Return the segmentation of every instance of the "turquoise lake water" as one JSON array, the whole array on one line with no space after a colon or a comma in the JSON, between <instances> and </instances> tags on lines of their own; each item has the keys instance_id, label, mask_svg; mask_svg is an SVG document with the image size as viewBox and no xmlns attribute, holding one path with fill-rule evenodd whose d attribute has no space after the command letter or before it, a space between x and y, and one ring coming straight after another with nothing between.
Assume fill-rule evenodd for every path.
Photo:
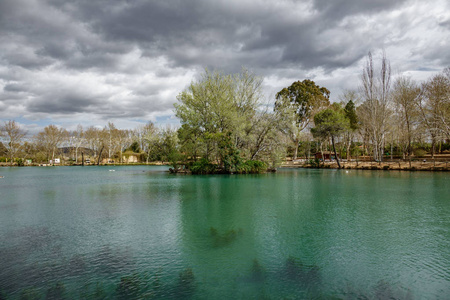
<instances>
[{"instance_id":1,"label":"turquoise lake water","mask_svg":"<svg viewBox=\"0 0 450 300\"><path fill-rule=\"evenodd\" d=\"M281 169L277 174L199 176L169 175L166 167L150 166L90 167L0 168L0 193L0 299L415 299L450 299L450 173L344 170Z\"/></svg>"}]
</instances>

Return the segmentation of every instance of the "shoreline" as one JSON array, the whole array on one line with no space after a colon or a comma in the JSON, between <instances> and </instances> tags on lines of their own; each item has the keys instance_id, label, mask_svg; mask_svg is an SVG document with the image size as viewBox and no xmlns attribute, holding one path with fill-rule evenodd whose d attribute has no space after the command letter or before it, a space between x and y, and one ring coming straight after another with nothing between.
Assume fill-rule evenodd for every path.
<instances>
[{"instance_id":1,"label":"shoreline","mask_svg":"<svg viewBox=\"0 0 450 300\"><path fill-rule=\"evenodd\" d=\"M406 162L402 161L400 162L369 162L364 161L360 162L347 162L341 161L341 169L368 170L402 171L450 171L450 162L422 162L418 161ZM304 162L284 162L281 166L281 168L299 168L322 169L339 169L337 163L333 161L334 162L325 162L319 166L312 166Z\"/></svg>"},{"instance_id":2,"label":"shoreline","mask_svg":"<svg viewBox=\"0 0 450 300\"><path fill-rule=\"evenodd\" d=\"M380 163L372 161L372 162L363 161L357 162L354 161L350 162L341 161L341 169L366 170L404 171L426 171L430 172L439 171L450 171L450 162L444 162L440 161L432 162L427 162L417 161L407 162L403 161L399 162L384 162ZM331 162L324 162L319 166L312 166L303 161L285 161L276 169L291 168L322 169L340 169L335 161ZM170 166L170 162L153 162L149 163L114 164L105 164L95 165L93 164L85 165L85 167L96 166L112 167L127 166ZM19 167L81 167L84 165L80 164L67 165L31 164ZM18 167L17 165L10 166L10 164L0 163L0 167Z\"/></svg>"}]
</instances>

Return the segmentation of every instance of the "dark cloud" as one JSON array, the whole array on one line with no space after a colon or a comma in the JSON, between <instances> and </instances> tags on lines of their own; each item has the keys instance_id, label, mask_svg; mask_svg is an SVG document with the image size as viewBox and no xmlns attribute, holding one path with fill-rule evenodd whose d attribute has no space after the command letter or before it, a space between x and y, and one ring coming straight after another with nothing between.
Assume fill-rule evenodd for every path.
<instances>
[{"instance_id":1,"label":"dark cloud","mask_svg":"<svg viewBox=\"0 0 450 300\"><path fill-rule=\"evenodd\" d=\"M227 73L238 72L244 66L267 78L265 85L269 94L294 81L308 77L327 84L333 94L356 80L361 68L361 60L368 52L382 49L410 70L435 70L450 64L448 48L450 17L448 3L444 0L429 4L416 0L376 0L372 1L340 0L330 1L322 0L300 1L288 0L270 1L222 0L218 1L200 0L149 1L145 0L2 0L0 4L0 105L3 115L13 119L16 115L44 117L78 115L93 115L101 119L144 119L152 116L169 114L178 93L205 68L222 70Z\"/></svg>"}]
</instances>

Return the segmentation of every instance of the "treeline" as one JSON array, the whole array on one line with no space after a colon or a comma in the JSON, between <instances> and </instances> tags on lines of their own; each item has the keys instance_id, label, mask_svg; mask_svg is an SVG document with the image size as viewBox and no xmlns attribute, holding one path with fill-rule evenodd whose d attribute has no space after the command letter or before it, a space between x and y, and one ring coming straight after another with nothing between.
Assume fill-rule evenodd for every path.
<instances>
[{"instance_id":1,"label":"treeline","mask_svg":"<svg viewBox=\"0 0 450 300\"><path fill-rule=\"evenodd\" d=\"M174 111L181 124L179 128L160 128L150 122L131 130L123 130L110 123L103 128L78 126L73 132L50 124L32 138L25 138L25 133L15 121L7 121L1 128L3 142L0 146L0 156L12 163L21 163L28 158L36 162L47 162L58 157L67 157L66 163L81 164L83 157L88 157L98 164L112 162L116 163L129 162L128 157L133 156L141 162L170 161L176 171L188 170L194 173L256 173L276 168L287 155L296 160L299 156L309 159L319 152L323 158L326 151L331 152L339 165L339 158L353 159L363 156L380 162L388 158L409 159L429 153L433 157L437 153L449 150L450 132L450 67L421 83L404 76L392 76L389 60L383 54L378 67L369 52L357 89L344 91L339 98L340 102L330 103L330 92L309 79L295 82L278 92L274 103L265 100L262 90L262 79L244 69L240 74L228 75L207 71L178 95Z\"/></svg>"},{"instance_id":2,"label":"treeline","mask_svg":"<svg viewBox=\"0 0 450 300\"><path fill-rule=\"evenodd\" d=\"M168 161L171 155L177 147L178 141L176 129L166 128L159 128L150 122L131 130L125 129L119 129L111 122L106 126L102 128L91 126L85 128L79 124L74 132L50 124L37 134L31 137L26 137L26 133L14 120L5 123L2 128L4 141L0 146L0 157L4 156L2 161L7 161L11 164L22 164L31 159L35 163L54 163L56 158L61 159L63 164L82 164L88 160L92 164L115 163L128 163L130 156L135 158L134 162Z\"/></svg>"}]
</instances>

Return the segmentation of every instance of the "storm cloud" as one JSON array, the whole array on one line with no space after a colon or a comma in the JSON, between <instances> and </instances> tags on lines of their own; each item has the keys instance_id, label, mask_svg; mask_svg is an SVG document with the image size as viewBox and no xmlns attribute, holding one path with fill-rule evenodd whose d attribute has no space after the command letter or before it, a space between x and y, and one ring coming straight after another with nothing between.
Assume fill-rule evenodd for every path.
<instances>
[{"instance_id":1,"label":"storm cloud","mask_svg":"<svg viewBox=\"0 0 450 300\"><path fill-rule=\"evenodd\" d=\"M235 0L221 1L193 0L156 1L138 0L2 0L0 6L0 120L17 119L27 125L39 120L70 127L77 124L100 125L112 120L123 127L149 120L170 120L173 116L172 108L178 94L205 68L219 70L226 73L239 72L243 66L265 78L264 85L267 97L296 80L310 78L332 90L332 99L336 100L343 89L357 88L359 75L367 53L371 50L375 55L385 50L394 70L420 80L450 65L449 43L450 39L450 4L444 0L427 3L423 1L398 1L382 0L368 1L344 0L328 1L324 0L302 1Z\"/></svg>"}]
</instances>

